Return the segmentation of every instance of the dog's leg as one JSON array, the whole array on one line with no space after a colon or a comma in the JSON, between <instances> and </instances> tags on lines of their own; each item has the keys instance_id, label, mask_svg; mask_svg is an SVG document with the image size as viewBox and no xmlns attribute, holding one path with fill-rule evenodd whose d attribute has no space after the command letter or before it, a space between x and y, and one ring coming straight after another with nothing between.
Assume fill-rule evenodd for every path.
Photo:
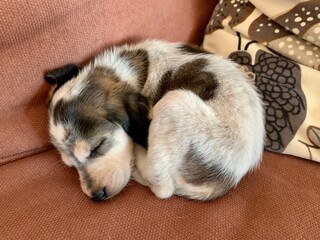
<instances>
[{"instance_id":1,"label":"dog's leg","mask_svg":"<svg viewBox=\"0 0 320 240\"><path fill-rule=\"evenodd\" d=\"M183 149L180 148L184 145L180 140L182 139L179 136L180 132L175 121L181 121L177 119L175 114L176 107L180 108L179 104L180 100L174 96L180 91L172 91L172 92L164 96L154 107L152 112L153 116L149 129L147 158L138 157L137 160L136 165L144 179L149 182L149 186L153 193L159 198L163 199L171 197L175 192L175 183L174 179L178 173L178 167L182 158Z\"/></svg>"},{"instance_id":2,"label":"dog's leg","mask_svg":"<svg viewBox=\"0 0 320 240\"><path fill-rule=\"evenodd\" d=\"M165 140L168 138L169 125L164 122L161 122L160 118L156 118L151 121L151 124L149 129L148 144L148 149L146 157L141 155L141 151L137 152L136 165L143 179L147 182L149 187L152 191L158 198L165 199L171 197L174 193L175 188L174 183L171 176L171 171L174 155L168 147L168 146L172 146Z\"/></svg>"},{"instance_id":3,"label":"dog's leg","mask_svg":"<svg viewBox=\"0 0 320 240\"><path fill-rule=\"evenodd\" d=\"M136 165L138 175L134 176L138 182L149 187L155 195L159 198L163 199L168 198L172 196L174 192L174 184L169 173L169 171L167 163L167 159L170 155L163 153L162 154L158 151L154 150L161 148L158 143L156 147L151 142L151 146L149 145L147 156L142 154L140 149L136 154ZM140 145L139 148L143 148ZM140 176L139 178L138 173Z\"/></svg>"},{"instance_id":4,"label":"dog's leg","mask_svg":"<svg viewBox=\"0 0 320 240\"><path fill-rule=\"evenodd\" d=\"M132 167L131 177L136 181L142 185L147 186L149 186L149 183L142 177L140 172L137 166L137 164L141 165L145 164L145 162L147 158L147 150L143 147L140 145L135 143L134 146L134 164Z\"/></svg>"},{"instance_id":5,"label":"dog's leg","mask_svg":"<svg viewBox=\"0 0 320 240\"><path fill-rule=\"evenodd\" d=\"M208 200L223 195L230 187L227 181L230 177L222 168L224 163L217 160L215 151L217 144L221 142L219 137L216 137L220 128L212 109L203 102L200 98L190 91L182 90L175 90L167 93L153 108L153 118L149 130L149 145L146 163L141 161L138 165L142 175L150 184L149 186L156 196L160 198L167 198L174 194L188 197L188 198L200 200Z\"/></svg>"},{"instance_id":6,"label":"dog's leg","mask_svg":"<svg viewBox=\"0 0 320 240\"><path fill-rule=\"evenodd\" d=\"M154 165L147 164L149 165L145 166L142 166L142 171L143 177L145 180L146 178L149 183L149 187L151 190L158 198L163 199L169 198L173 195L175 190L174 183L171 177L168 172L164 172L164 168L159 168L158 164ZM153 162L157 159L155 159L149 158L147 159Z\"/></svg>"}]
</instances>

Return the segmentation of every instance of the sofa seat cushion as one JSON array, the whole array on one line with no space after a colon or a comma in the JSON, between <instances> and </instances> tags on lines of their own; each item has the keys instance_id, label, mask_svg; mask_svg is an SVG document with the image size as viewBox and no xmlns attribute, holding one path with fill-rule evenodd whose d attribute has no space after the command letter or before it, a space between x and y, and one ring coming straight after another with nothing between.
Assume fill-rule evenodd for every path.
<instances>
[{"instance_id":1,"label":"sofa seat cushion","mask_svg":"<svg viewBox=\"0 0 320 240\"><path fill-rule=\"evenodd\" d=\"M214 201L204 202L188 200L180 197L173 197L167 200L158 200L149 189L134 182L130 182L124 190L114 198L100 203L94 203L82 193L76 171L63 165L57 152L54 150L3 165L0 169L0 222L0 226L2 239L317 239L320 233L320 183L319 164L294 157L266 152L262 164L259 169L245 177L236 188L223 197Z\"/></svg>"}]
</instances>

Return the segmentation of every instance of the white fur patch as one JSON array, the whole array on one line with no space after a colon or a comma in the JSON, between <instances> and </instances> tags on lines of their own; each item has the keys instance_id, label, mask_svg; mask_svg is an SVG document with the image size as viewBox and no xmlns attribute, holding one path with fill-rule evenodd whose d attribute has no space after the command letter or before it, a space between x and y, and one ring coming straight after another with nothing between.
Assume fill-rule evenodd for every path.
<instances>
[{"instance_id":1,"label":"white fur patch","mask_svg":"<svg viewBox=\"0 0 320 240\"><path fill-rule=\"evenodd\" d=\"M75 143L73 153L75 157L76 157L79 162L84 163L86 161L90 154L90 145L84 140L80 140Z\"/></svg>"},{"instance_id":2,"label":"white fur patch","mask_svg":"<svg viewBox=\"0 0 320 240\"><path fill-rule=\"evenodd\" d=\"M108 68L113 70L115 73L121 80L122 81L126 82L132 86L137 90L139 89L139 84L137 81L138 75L136 71L134 71L134 69L130 67L130 63L129 61L124 59L125 58L120 58L120 52L123 51L123 48L119 48L115 47L108 52L107 53L103 53L96 58L93 63L94 68L95 67L104 66L108 66Z\"/></svg>"},{"instance_id":3,"label":"white fur patch","mask_svg":"<svg viewBox=\"0 0 320 240\"><path fill-rule=\"evenodd\" d=\"M65 129L62 124L54 124L52 119L50 119L49 131L52 138L57 144L62 145L64 140L65 140L67 133Z\"/></svg>"}]
</instances>

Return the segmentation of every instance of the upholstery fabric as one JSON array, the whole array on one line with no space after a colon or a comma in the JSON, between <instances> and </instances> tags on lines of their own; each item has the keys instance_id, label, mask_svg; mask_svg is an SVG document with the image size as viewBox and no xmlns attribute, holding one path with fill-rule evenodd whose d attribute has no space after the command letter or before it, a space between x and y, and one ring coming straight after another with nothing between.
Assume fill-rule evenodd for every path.
<instances>
[{"instance_id":1,"label":"upholstery fabric","mask_svg":"<svg viewBox=\"0 0 320 240\"><path fill-rule=\"evenodd\" d=\"M9 163L0 167L0 204L1 208L0 221L1 239L145 239L303 239L319 239L320 233L320 182L319 165L313 162L275 153L265 153L263 162L259 169L245 177L236 188L223 197L214 201L206 202L193 201L178 197L174 197L168 200L158 200L149 189L132 181L119 195L109 201L95 203L89 199L82 193L76 171L63 165L57 152L53 151Z\"/></svg>"},{"instance_id":2,"label":"upholstery fabric","mask_svg":"<svg viewBox=\"0 0 320 240\"><path fill-rule=\"evenodd\" d=\"M252 77L261 93L265 104L266 116L266 131L267 135L265 147L267 150L294 155L320 162L320 97L318 93L320 86L320 7L318 0L303 1L285 0L280 1L276 0L260 1L252 0L248 1L236 0L231 1L222 0L214 11L206 31L206 36L203 44L206 49L225 56L243 65Z\"/></svg>"},{"instance_id":3,"label":"upholstery fabric","mask_svg":"<svg viewBox=\"0 0 320 240\"><path fill-rule=\"evenodd\" d=\"M159 200L146 188L132 181L119 195L109 201L94 203L82 193L76 171L63 165L57 152L49 143L47 131L47 110L45 104L48 87L43 80L44 71L70 62L83 63L107 46L127 41L134 41L146 38L160 38L171 41L201 42L205 26L208 22L216 1L208 0L137 0L133 1L121 0L115 1L91 0L47 1L0 0L0 127L0 240L39 239L167 239L319 239L320 233L320 184L319 165L299 158L266 152L261 167L245 177L238 186L222 198L209 202L197 202L178 197L174 197L168 200Z\"/></svg>"},{"instance_id":4,"label":"upholstery fabric","mask_svg":"<svg viewBox=\"0 0 320 240\"><path fill-rule=\"evenodd\" d=\"M116 1L98 0L87 1L83 0L53 1L44 0L26 1L20 0L14 1L0 0L0 89L0 108L1 112L0 121L0 164L50 149L47 131L47 111L45 103L49 86L44 82L43 77L44 72L70 62L81 63L85 62L104 48L113 44L136 41L148 38L158 38L170 41L185 41L199 44L202 40L204 29L214 6L214 0L175 0L152 0L148 1L140 0L131 1L123 0Z\"/></svg>"}]
</instances>

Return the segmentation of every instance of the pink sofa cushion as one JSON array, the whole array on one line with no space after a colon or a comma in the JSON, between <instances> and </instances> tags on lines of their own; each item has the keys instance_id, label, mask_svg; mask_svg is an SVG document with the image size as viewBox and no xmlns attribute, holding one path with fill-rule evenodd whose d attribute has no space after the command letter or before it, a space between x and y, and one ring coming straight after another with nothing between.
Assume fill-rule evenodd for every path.
<instances>
[{"instance_id":1,"label":"pink sofa cushion","mask_svg":"<svg viewBox=\"0 0 320 240\"><path fill-rule=\"evenodd\" d=\"M43 79L43 71L71 62L81 63L87 60L107 46L126 41L134 41L147 38L158 38L173 41L180 41L200 43L202 34L216 1L198 0L167 0L163 1L153 0L146 1L142 0L129 1L125 0L111 1L94 0L90 1L79 0L59 1L38 0L34 1L16 1L2 0L0 13L0 58L1 78L0 85L1 93L0 98L1 110L0 123L1 127L0 136L0 164L38 152L46 150L50 147L47 131L47 113L45 102L48 88Z\"/></svg>"},{"instance_id":2,"label":"pink sofa cushion","mask_svg":"<svg viewBox=\"0 0 320 240\"><path fill-rule=\"evenodd\" d=\"M320 191L320 182L319 165L310 161L304 161L298 158L268 152L264 154L264 160L259 170L246 176L237 187L221 198L213 201L206 202L192 201L179 197L173 197L167 200L158 200L149 189L134 182L130 182L124 190L114 198L100 204L95 203L88 198L81 190L76 170L68 168L62 164L55 150L27 158L23 161L16 161L0 168L0 201L1 239L133 239L247 239L282 239L319 239L320 233Z\"/></svg>"}]
</instances>

